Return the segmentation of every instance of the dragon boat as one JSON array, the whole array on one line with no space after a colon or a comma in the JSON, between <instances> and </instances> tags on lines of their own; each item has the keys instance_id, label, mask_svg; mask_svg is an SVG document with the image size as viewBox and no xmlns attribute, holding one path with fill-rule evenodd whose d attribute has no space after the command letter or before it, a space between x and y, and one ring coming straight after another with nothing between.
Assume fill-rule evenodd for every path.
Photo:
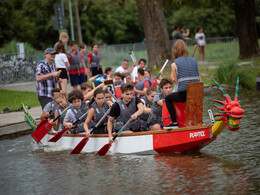
<instances>
[{"instance_id":1,"label":"dragon boat","mask_svg":"<svg viewBox=\"0 0 260 195\"><path fill-rule=\"evenodd\" d=\"M226 126L231 132L240 129L241 118L243 117L244 110L242 109L238 100L238 90L239 78L237 78L236 91L234 100L231 99L214 79L213 80L225 101L214 100L218 103L222 104L222 106L214 105L220 111L211 118L213 124L202 124L203 91L203 82L193 83L188 83L187 90L187 103L181 103L173 102L176 112L177 121L179 125L179 128L171 129L166 129L155 131L150 131L119 134L118 138L109 149L111 153L136 154L156 154L177 153L189 151L197 151L206 146L216 139ZM85 138L85 134L65 134L56 142L49 142L50 139L54 137L57 133L48 133L41 141L42 144L51 147L59 146L59 148L70 149L74 148ZM86 145L82 150L82 152L90 153L99 151L104 145L108 143L108 134L95 134L90 136ZM165 126L170 123L170 117L165 105L163 105L163 121Z\"/></svg>"}]
</instances>

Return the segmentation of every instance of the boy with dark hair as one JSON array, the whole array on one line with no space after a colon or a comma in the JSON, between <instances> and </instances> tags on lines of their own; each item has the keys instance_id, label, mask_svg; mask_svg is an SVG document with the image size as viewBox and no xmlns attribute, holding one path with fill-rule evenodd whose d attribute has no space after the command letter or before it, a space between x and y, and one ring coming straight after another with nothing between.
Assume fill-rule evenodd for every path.
<instances>
[{"instance_id":1,"label":"boy with dark hair","mask_svg":"<svg viewBox=\"0 0 260 195\"><path fill-rule=\"evenodd\" d=\"M141 124L137 118L137 117L143 113L143 104L141 100L137 97L133 96L133 91L134 87L132 85L128 84L123 84L121 87L122 97L117 100L112 106L109 116L107 126L109 138L109 142L111 143L113 142L112 129L114 121L115 120L116 120L114 128L114 132L118 132L131 117L132 121L124 130L126 130L129 132L133 132L140 131Z\"/></svg>"},{"instance_id":2,"label":"boy with dark hair","mask_svg":"<svg viewBox=\"0 0 260 195\"><path fill-rule=\"evenodd\" d=\"M73 122L74 122L82 116L87 111L86 104L82 102L84 98L83 94L81 90L74 90L68 94L68 101L72 103L72 107L67 111L65 117L64 116L63 126L68 128L72 128L73 127L73 129L71 129L71 133L75 134L84 133L85 131L83 125L85 120L87 116L83 117L78 123L76 127L74 127L73 126Z\"/></svg>"},{"instance_id":3,"label":"boy with dark hair","mask_svg":"<svg viewBox=\"0 0 260 195\"><path fill-rule=\"evenodd\" d=\"M165 97L170 94L172 93L172 81L164 78L164 79L161 80L160 85L161 89L161 93L156 94L154 97L153 103L151 108L151 112L150 114L147 122L149 123L151 130L160 130L163 126L162 114L162 110L163 102L165 101Z\"/></svg>"}]
</instances>

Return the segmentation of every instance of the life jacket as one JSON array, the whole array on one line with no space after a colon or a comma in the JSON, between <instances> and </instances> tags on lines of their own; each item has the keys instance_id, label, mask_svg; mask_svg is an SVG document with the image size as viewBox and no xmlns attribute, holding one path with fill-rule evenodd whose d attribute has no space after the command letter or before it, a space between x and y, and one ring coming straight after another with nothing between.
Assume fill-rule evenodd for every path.
<instances>
[{"instance_id":1,"label":"life jacket","mask_svg":"<svg viewBox=\"0 0 260 195\"><path fill-rule=\"evenodd\" d=\"M151 81L147 78L145 78L141 81L138 80L136 84L136 89L139 90L143 91L144 87L145 86L143 86L145 81L149 81L151 87ZM138 97L140 97L140 94L138 93L134 94Z\"/></svg>"},{"instance_id":2,"label":"life jacket","mask_svg":"<svg viewBox=\"0 0 260 195\"><path fill-rule=\"evenodd\" d=\"M196 59L192 57L181 57L174 60L174 61L177 67L177 80L178 82L177 87L177 91L179 92L183 91L187 91L187 83L192 82L198 82L200 81L198 67Z\"/></svg>"},{"instance_id":3,"label":"life jacket","mask_svg":"<svg viewBox=\"0 0 260 195\"><path fill-rule=\"evenodd\" d=\"M100 120L104 115L109 108L108 104L107 106L107 102L106 100L104 101L103 110L101 110L101 109L97 104L95 101L91 104L91 107L94 109L95 113L95 119L92 120L92 123L94 127ZM102 121L99 126L105 126L107 123L109 113Z\"/></svg>"},{"instance_id":4,"label":"life jacket","mask_svg":"<svg viewBox=\"0 0 260 195\"><path fill-rule=\"evenodd\" d=\"M50 118L53 119L55 118L55 112L58 107L58 105L55 105L57 104L53 101L51 110L52 110Z\"/></svg>"},{"instance_id":5,"label":"life jacket","mask_svg":"<svg viewBox=\"0 0 260 195\"><path fill-rule=\"evenodd\" d=\"M97 56L94 52L90 51L89 53L92 55L92 61L90 62L90 66L91 68L96 67L101 67L101 62L100 64L101 60L101 56L99 52L97 52Z\"/></svg>"},{"instance_id":6,"label":"life jacket","mask_svg":"<svg viewBox=\"0 0 260 195\"><path fill-rule=\"evenodd\" d=\"M76 56L75 53L70 51L66 52L69 53L67 54L71 56L70 66L69 71L75 70L78 69L78 70L82 68L83 68L81 56L80 52L78 49L76 50L77 54Z\"/></svg>"},{"instance_id":7,"label":"life jacket","mask_svg":"<svg viewBox=\"0 0 260 195\"><path fill-rule=\"evenodd\" d=\"M156 103L154 102L151 107L152 108L151 112L157 116L160 117L162 117L162 107ZM158 93L160 94L156 94L159 96L159 100L161 100L165 99L165 96L164 98L163 93Z\"/></svg>"},{"instance_id":8,"label":"life jacket","mask_svg":"<svg viewBox=\"0 0 260 195\"><path fill-rule=\"evenodd\" d=\"M74 134L78 134L85 131L84 128L84 123L86 119L87 115L85 116L77 123L76 127L72 128L71 131ZM80 118L85 112L82 112L82 109L77 109L74 107L72 107L71 110L73 113L76 119L76 120ZM73 122L75 122L74 120Z\"/></svg>"},{"instance_id":9,"label":"life jacket","mask_svg":"<svg viewBox=\"0 0 260 195\"><path fill-rule=\"evenodd\" d=\"M151 84L152 87L156 88L157 86L157 77L156 76L152 76L150 80Z\"/></svg>"},{"instance_id":10,"label":"life jacket","mask_svg":"<svg viewBox=\"0 0 260 195\"><path fill-rule=\"evenodd\" d=\"M86 101L82 101L81 106L81 110L83 113L87 112L88 108L87 110L87 105Z\"/></svg>"},{"instance_id":11,"label":"life jacket","mask_svg":"<svg viewBox=\"0 0 260 195\"><path fill-rule=\"evenodd\" d=\"M83 55L83 57L85 65L87 65L87 56L85 55Z\"/></svg>"},{"instance_id":12,"label":"life jacket","mask_svg":"<svg viewBox=\"0 0 260 195\"><path fill-rule=\"evenodd\" d=\"M57 105L57 110L59 115L61 115L60 117L59 120L59 130L61 130L65 128L63 125L64 117L65 119L66 112L63 114L62 115L61 114L64 110L62 107L58 106ZM66 105L68 106L71 104L69 103Z\"/></svg>"},{"instance_id":13,"label":"life jacket","mask_svg":"<svg viewBox=\"0 0 260 195\"><path fill-rule=\"evenodd\" d=\"M154 101L151 107L151 114L150 112L149 117L147 121L149 125L160 124L162 126L163 126L162 111L162 107L156 103ZM157 101L164 99L165 99L165 98L162 93L158 93L160 94L155 94L157 95L153 98L156 98L157 100L156 96L159 96L159 100Z\"/></svg>"},{"instance_id":14,"label":"life jacket","mask_svg":"<svg viewBox=\"0 0 260 195\"><path fill-rule=\"evenodd\" d=\"M120 98L116 101L118 104L120 108L120 115L117 117L115 125L115 131L119 131L130 118L132 114L133 114L137 111L136 104L136 97L133 96L131 101L127 107L127 105L123 103L122 98ZM123 130L127 130L131 129L133 131L138 130L136 129L140 128L140 122L137 118L136 120L134 120Z\"/></svg>"}]
</instances>

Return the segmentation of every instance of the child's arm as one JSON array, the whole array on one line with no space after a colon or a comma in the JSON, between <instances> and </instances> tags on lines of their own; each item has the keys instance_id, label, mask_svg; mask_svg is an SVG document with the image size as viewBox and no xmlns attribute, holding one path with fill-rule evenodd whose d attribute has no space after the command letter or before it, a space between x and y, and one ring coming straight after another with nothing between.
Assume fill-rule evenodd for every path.
<instances>
[{"instance_id":1,"label":"child's arm","mask_svg":"<svg viewBox=\"0 0 260 195\"><path fill-rule=\"evenodd\" d=\"M141 102L137 104L137 106L138 110L132 115L131 116L132 120L138 119L136 118L143 113L144 107L143 103Z\"/></svg>"},{"instance_id":2,"label":"child's arm","mask_svg":"<svg viewBox=\"0 0 260 195\"><path fill-rule=\"evenodd\" d=\"M90 132L88 126L93 118L94 118L94 110L92 107L89 111L89 114L88 112L87 117L84 123L84 129L86 132L86 136L89 137L90 136Z\"/></svg>"},{"instance_id":3,"label":"child's arm","mask_svg":"<svg viewBox=\"0 0 260 195\"><path fill-rule=\"evenodd\" d=\"M58 131L59 129L59 121L61 120L58 119L54 122L53 127L55 131ZM57 108L55 111L55 118L59 115L58 112Z\"/></svg>"},{"instance_id":4,"label":"child's arm","mask_svg":"<svg viewBox=\"0 0 260 195\"><path fill-rule=\"evenodd\" d=\"M113 143L113 138L112 134L113 122L115 118L110 116L108 117L107 126L108 134L109 138L109 142L112 143Z\"/></svg>"},{"instance_id":5,"label":"child's arm","mask_svg":"<svg viewBox=\"0 0 260 195\"><path fill-rule=\"evenodd\" d=\"M64 126L68 128L72 128L73 127L73 123L70 121L76 121L76 119L72 111L70 110L69 109L66 113L63 123L63 127Z\"/></svg>"},{"instance_id":6,"label":"child's arm","mask_svg":"<svg viewBox=\"0 0 260 195\"><path fill-rule=\"evenodd\" d=\"M160 100L156 102L158 105L163 106L163 104L164 100Z\"/></svg>"}]
</instances>

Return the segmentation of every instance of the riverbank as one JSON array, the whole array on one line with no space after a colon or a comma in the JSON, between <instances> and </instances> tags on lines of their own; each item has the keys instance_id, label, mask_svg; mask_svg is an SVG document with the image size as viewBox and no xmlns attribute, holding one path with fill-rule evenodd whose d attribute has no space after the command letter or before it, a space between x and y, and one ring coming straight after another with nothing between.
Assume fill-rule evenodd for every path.
<instances>
[{"instance_id":1,"label":"riverbank","mask_svg":"<svg viewBox=\"0 0 260 195\"><path fill-rule=\"evenodd\" d=\"M6 95L5 90L9 90L12 95L12 97L16 100L14 101L10 101L13 105L15 101L17 106L13 108L16 109L21 108L21 102L25 103L26 107L27 106L33 107L27 111L37 120L39 121L40 116L42 112L42 110L39 103L38 102L37 98L35 82L33 81L31 82L17 83L5 85L0 85L0 98L9 98ZM5 112L4 114L2 109L0 112L0 139L11 138L17 137L18 136L32 133L32 129L31 128L24 120L24 112L22 111L6 113ZM26 94L29 93L28 97L34 98L37 104L34 108L31 103L29 105L22 101L23 98L25 98L24 94ZM8 107L4 100L1 101L2 105L0 107L4 107L2 106ZM68 84L68 92L72 91L72 87ZM21 97L17 96L17 94L21 94ZM25 100L30 102L32 100Z\"/></svg>"}]
</instances>

